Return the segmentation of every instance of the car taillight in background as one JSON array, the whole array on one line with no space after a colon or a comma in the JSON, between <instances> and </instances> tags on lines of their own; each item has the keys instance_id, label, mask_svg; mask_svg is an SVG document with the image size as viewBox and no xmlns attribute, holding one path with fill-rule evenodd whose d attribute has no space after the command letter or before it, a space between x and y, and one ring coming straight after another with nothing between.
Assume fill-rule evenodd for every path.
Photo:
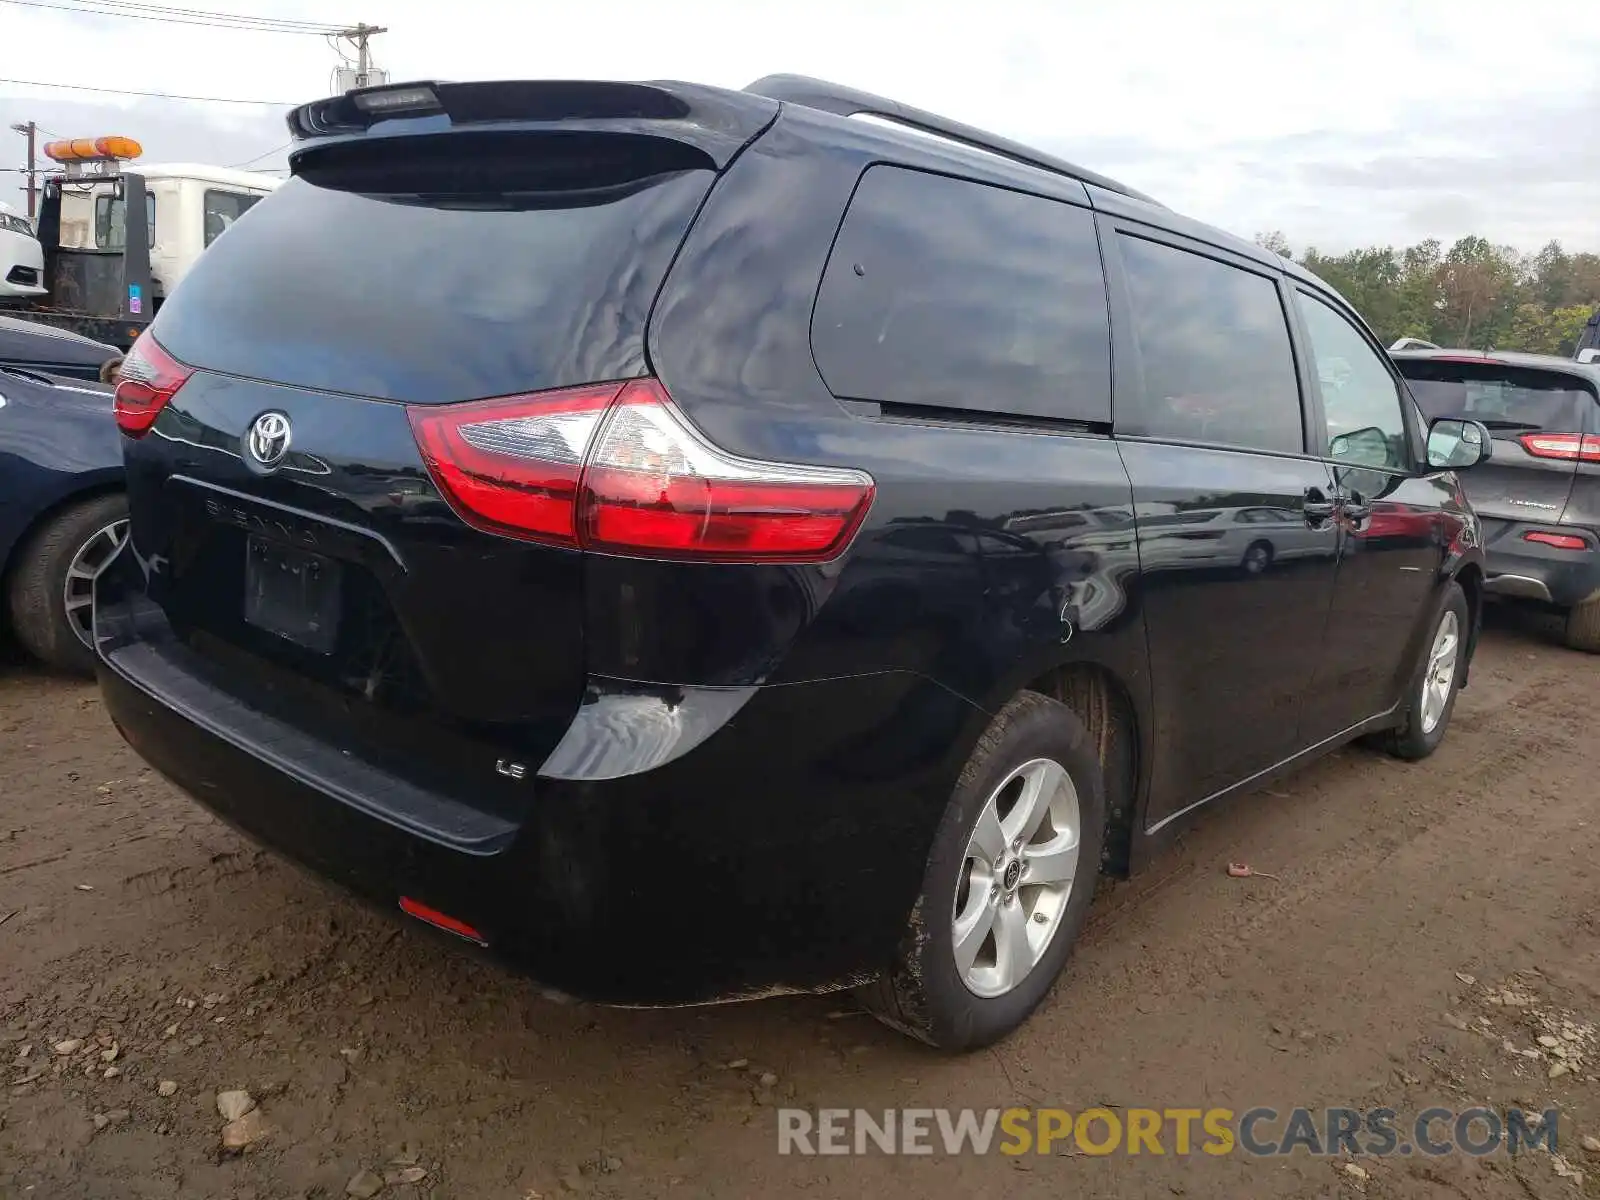
<instances>
[{"instance_id":1,"label":"car taillight in background","mask_svg":"<svg viewBox=\"0 0 1600 1200\"><path fill-rule=\"evenodd\" d=\"M748 460L723 451L706 441L680 413L658 380L643 379L454 405L410 407L408 411L418 444L436 485L464 519L479 528L525 539L612 553L725 562L822 562L840 553L863 521L875 493L872 477L855 470Z\"/></svg>"},{"instance_id":2,"label":"car taillight in background","mask_svg":"<svg viewBox=\"0 0 1600 1200\"><path fill-rule=\"evenodd\" d=\"M193 373L193 369L177 362L146 333L137 339L120 366L120 377L113 396L116 422L125 435L134 438L142 437L152 426L161 411Z\"/></svg>"},{"instance_id":3,"label":"car taillight in background","mask_svg":"<svg viewBox=\"0 0 1600 1200\"><path fill-rule=\"evenodd\" d=\"M1532 456L1543 458L1600 463L1600 436L1571 433L1539 433L1522 435L1519 440L1525 451Z\"/></svg>"}]
</instances>

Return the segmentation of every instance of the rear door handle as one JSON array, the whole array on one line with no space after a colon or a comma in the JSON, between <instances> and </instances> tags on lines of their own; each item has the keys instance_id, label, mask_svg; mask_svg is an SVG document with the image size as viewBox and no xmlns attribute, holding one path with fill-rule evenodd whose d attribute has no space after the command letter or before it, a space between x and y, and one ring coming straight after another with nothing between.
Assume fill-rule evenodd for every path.
<instances>
[{"instance_id":1,"label":"rear door handle","mask_svg":"<svg viewBox=\"0 0 1600 1200\"><path fill-rule=\"evenodd\" d=\"M1303 513L1306 524L1315 527L1331 519L1336 511L1336 504L1327 498L1322 489L1313 487L1306 490L1303 500Z\"/></svg>"}]
</instances>

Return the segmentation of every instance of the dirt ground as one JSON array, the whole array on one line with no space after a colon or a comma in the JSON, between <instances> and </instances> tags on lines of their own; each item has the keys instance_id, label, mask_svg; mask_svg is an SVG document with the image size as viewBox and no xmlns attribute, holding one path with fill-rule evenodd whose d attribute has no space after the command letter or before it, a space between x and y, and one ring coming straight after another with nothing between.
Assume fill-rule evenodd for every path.
<instances>
[{"instance_id":1,"label":"dirt ground","mask_svg":"<svg viewBox=\"0 0 1600 1200\"><path fill-rule=\"evenodd\" d=\"M935 1056L826 996L665 1013L604 1010L547 1001L534 986L353 903L243 841L142 766L107 723L94 689L0 662L0 1071L0 1197L342 1198L356 1176L387 1198L862 1196L1517 1197L1600 1196L1600 1159L1580 1139L1600 1132L1600 896L1599 660L1561 650L1537 621L1495 617L1446 744L1431 762L1413 767L1352 747L1284 783L1210 813L1144 875L1104 889L1068 973L1028 1027L997 1050L959 1059ZM1361 1159L1359 1174L1337 1159L1185 1156L779 1157L778 1106L883 1107L1387 1106L1403 1112L1478 1104L1560 1109L1558 1155ZM267 1135L241 1155L220 1150L217 1092L248 1090ZM1224 866L1239 859L1281 878L1230 879ZM1565 1035L1562 1054L1540 1048L1539 1033Z\"/></svg>"}]
</instances>

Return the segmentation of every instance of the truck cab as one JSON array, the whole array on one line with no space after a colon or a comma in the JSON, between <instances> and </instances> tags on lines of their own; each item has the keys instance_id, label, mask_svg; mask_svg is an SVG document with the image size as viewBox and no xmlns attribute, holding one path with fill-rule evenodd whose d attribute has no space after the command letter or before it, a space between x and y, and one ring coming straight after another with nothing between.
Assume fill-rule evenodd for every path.
<instances>
[{"instance_id":1,"label":"truck cab","mask_svg":"<svg viewBox=\"0 0 1600 1200\"><path fill-rule=\"evenodd\" d=\"M194 163L140 165L139 172L145 184L144 224L151 279L151 312L157 311L206 247L216 240L235 220L276 187L279 181L269 175ZM104 189L67 190L62 197L61 243L66 248L120 252L126 250L127 207L125 198Z\"/></svg>"}]
</instances>

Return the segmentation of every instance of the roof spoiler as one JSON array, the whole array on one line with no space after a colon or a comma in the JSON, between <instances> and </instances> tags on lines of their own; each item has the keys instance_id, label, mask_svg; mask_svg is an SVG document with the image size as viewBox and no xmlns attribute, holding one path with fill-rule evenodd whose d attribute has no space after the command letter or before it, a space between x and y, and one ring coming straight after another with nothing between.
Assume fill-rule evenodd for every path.
<instances>
[{"instance_id":1,"label":"roof spoiler","mask_svg":"<svg viewBox=\"0 0 1600 1200\"><path fill-rule=\"evenodd\" d=\"M843 117L869 115L1074 180L1162 207L1158 201L1121 183L1022 144L985 131L888 98L809 77L790 74L774 74L750 83L743 91L778 101L799 104Z\"/></svg>"},{"instance_id":2,"label":"roof spoiler","mask_svg":"<svg viewBox=\"0 0 1600 1200\"><path fill-rule=\"evenodd\" d=\"M428 134L469 127L515 131L556 127L578 131L607 131L673 138L704 151L720 168L776 117L777 104L753 96L690 84L544 80L467 82L417 81L360 89L298 106L285 118L296 145L290 160L313 145L364 138L379 125L389 125L382 133Z\"/></svg>"}]
</instances>

